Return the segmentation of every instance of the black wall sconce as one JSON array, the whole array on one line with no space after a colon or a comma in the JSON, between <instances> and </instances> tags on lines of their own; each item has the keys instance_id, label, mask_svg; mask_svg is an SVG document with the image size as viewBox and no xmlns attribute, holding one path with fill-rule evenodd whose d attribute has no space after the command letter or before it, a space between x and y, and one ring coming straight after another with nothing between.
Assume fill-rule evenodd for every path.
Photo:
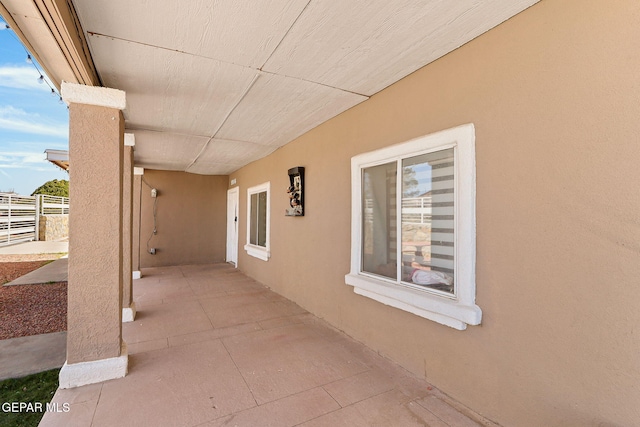
<instances>
[{"instance_id":1,"label":"black wall sconce","mask_svg":"<svg viewBox=\"0 0 640 427\"><path fill-rule=\"evenodd\" d=\"M296 167L288 170L290 185L287 189L287 191L289 198L289 206L285 212L285 216L304 216L304 167Z\"/></svg>"}]
</instances>

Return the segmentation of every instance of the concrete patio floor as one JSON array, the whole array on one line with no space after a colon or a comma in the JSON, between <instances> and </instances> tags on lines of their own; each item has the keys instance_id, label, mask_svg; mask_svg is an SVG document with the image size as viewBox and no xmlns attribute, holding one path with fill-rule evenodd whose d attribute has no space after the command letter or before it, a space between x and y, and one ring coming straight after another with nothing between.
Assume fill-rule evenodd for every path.
<instances>
[{"instance_id":1,"label":"concrete patio floor","mask_svg":"<svg viewBox=\"0 0 640 427\"><path fill-rule=\"evenodd\" d=\"M60 408L69 403L69 412L46 412L40 426L233 426L466 426L495 425L456 403L428 384L333 328L290 301L275 293L226 264L144 269L142 279L134 281L134 298L138 312L134 322L123 324L123 337L129 347L129 374L124 378L67 390L58 390L53 399Z\"/></svg>"}]
</instances>

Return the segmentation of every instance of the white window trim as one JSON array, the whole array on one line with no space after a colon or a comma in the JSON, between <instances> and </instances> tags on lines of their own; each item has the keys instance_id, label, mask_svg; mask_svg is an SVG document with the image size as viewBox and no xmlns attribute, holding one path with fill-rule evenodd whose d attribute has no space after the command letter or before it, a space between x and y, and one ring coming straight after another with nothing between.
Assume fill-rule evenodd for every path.
<instances>
[{"instance_id":1,"label":"white window trim","mask_svg":"<svg viewBox=\"0 0 640 427\"><path fill-rule=\"evenodd\" d=\"M459 330L465 330L467 325L477 325L481 323L482 311L475 303L476 286L475 282L476 236L475 211L475 129L473 124L467 124L356 156L351 159L352 213L351 236L351 271L345 277L346 284L353 286L355 293L375 300L390 306L401 309ZM404 158L441 150L454 147L455 163L455 258L456 296L441 294L404 285L400 281L386 280L361 272L362 242L362 169Z\"/></svg>"},{"instance_id":2,"label":"white window trim","mask_svg":"<svg viewBox=\"0 0 640 427\"><path fill-rule=\"evenodd\" d=\"M265 261L268 261L270 257L270 182L264 183L247 189L247 222L246 243L244 248L248 255L258 258ZM265 190L267 194L266 207L266 242L265 247L252 244L250 244L251 208L251 195L254 194L264 192Z\"/></svg>"}]
</instances>

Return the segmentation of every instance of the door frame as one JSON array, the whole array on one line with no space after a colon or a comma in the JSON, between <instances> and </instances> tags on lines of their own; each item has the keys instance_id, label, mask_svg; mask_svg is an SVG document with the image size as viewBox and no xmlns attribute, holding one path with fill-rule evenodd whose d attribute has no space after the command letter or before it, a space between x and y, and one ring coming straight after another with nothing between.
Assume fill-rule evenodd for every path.
<instances>
[{"instance_id":1,"label":"door frame","mask_svg":"<svg viewBox=\"0 0 640 427\"><path fill-rule=\"evenodd\" d=\"M239 229L238 227L239 219L239 187L235 187L227 190L227 215L226 224L227 228L226 245L226 254L225 258L227 263L233 263L236 268L238 267L238 255L239 237L238 233Z\"/></svg>"}]
</instances>

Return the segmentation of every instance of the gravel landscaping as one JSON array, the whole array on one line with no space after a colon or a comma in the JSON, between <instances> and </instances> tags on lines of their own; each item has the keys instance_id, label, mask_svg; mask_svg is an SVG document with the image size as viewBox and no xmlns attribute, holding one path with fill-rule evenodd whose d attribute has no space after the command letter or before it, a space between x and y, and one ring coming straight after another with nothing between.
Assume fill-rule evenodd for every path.
<instances>
[{"instance_id":1,"label":"gravel landscaping","mask_svg":"<svg viewBox=\"0 0 640 427\"><path fill-rule=\"evenodd\" d=\"M10 282L32 271L37 269L46 264L51 262L47 260L45 261L34 261L12 262L0 262L0 285Z\"/></svg>"},{"instance_id":2,"label":"gravel landscaping","mask_svg":"<svg viewBox=\"0 0 640 427\"><path fill-rule=\"evenodd\" d=\"M46 284L6 286L0 286L0 339L6 339L62 331L66 330L67 310L67 282ZM49 255L3 255L0 264L0 284L4 284L24 275L40 267L50 261L53 256ZM6 262L8 257L13 257L14 262Z\"/></svg>"}]
</instances>

